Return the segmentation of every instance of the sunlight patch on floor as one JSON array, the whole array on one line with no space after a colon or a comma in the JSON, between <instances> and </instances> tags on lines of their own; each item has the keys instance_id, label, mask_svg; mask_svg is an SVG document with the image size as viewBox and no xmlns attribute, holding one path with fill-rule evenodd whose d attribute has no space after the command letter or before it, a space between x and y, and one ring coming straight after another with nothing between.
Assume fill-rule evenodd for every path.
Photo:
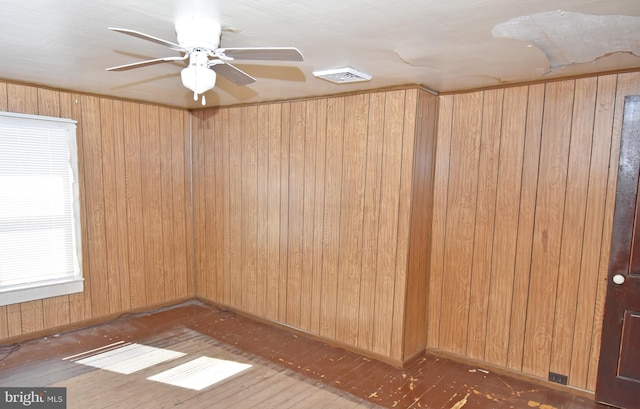
<instances>
[{"instance_id":1,"label":"sunlight patch on floor","mask_svg":"<svg viewBox=\"0 0 640 409\"><path fill-rule=\"evenodd\" d=\"M77 363L122 374L130 374L157 364L178 358L186 355L185 353L133 343L122 347L114 349L75 361Z\"/></svg>"},{"instance_id":2,"label":"sunlight patch on floor","mask_svg":"<svg viewBox=\"0 0 640 409\"><path fill-rule=\"evenodd\" d=\"M201 357L188 362L148 378L150 380L181 387L196 390L201 390L205 388L239 373L251 367L251 364L244 364L236 362L207 357Z\"/></svg>"}]
</instances>

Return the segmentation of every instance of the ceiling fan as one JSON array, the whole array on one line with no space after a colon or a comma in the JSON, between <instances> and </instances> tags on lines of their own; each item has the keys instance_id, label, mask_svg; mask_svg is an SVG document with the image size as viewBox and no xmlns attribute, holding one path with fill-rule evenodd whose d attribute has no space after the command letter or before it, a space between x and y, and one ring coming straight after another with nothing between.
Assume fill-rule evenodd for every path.
<instances>
[{"instance_id":1,"label":"ceiling fan","mask_svg":"<svg viewBox=\"0 0 640 409\"><path fill-rule=\"evenodd\" d=\"M256 81L255 78L229 63L234 60L303 61L303 56L296 47L219 48L222 29L221 25L213 20L205 19L184 19L176 22L175 29L177 36L177 44L138 31L120 28L109 27L108 29L121 33L159 44L179 52L184 55L165 57L143 61L107 68L107 71L122 71L167 62L188 60L188 65L180 72L183 85L194 93L194 102L202 94L202 105L206 105L204 93L215 86L216 74L220 74L237 85L246 85Z\"/></svg>"}]
</instances>

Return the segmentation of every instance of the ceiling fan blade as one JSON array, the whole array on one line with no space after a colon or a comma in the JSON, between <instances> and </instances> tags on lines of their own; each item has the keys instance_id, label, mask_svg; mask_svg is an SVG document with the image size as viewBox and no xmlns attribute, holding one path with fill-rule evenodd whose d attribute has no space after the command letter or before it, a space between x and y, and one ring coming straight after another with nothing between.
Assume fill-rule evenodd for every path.
<instances>
[{"instance_id":1,"label":"ceiling fan blade","mask_svg":"<svg viewBox=\"0 0 640 409\"><path fill-rule=\"evenodd\" d=\"M187 52L187 50L181 46L177 44L140 32L133 30L118 28L109 27L110 30L118 32L139 38L145 40L153 42L167 47L174 50L183 52Z\"/></svg>"},{"instance_id":2,"label":"ceiling fan blade","mask_svg":"<svg viewBox=\"0 0 640 409\"><path fill-rule=\"evenodd\" d=\"M209 66L212 70L226 78L237 85L247 85L256 81L256 79L243 71L232 65L227 63L220 62L214 61L214 63Z\"/></svg>"},{"instance_id":3,"label":"ceiling fan blade","mask_svg":"<svg viewBox=\"0 0 640 409\"><path fill-rule=\"evenodd\" d=\"M255 48L219 48L217 51L221 52L228 57L239 60L264 60L287 61L303 61L303 56L297 48L293 47L259 47Z\"/></svg>"},{"instance_id":4,"label":"ceiling fan blade","mask_svg":"<svg viewBox=\"0 0 640 409\"><path fill-rule=\"evenodd\" d=\"M189 56L187 55L183 56L177 57L167 57L137 62L118 66L112 67L105 69L108 71L122 71L142 67L161 63L165 62L185 60Z\"/></svg>"}]
</instances>

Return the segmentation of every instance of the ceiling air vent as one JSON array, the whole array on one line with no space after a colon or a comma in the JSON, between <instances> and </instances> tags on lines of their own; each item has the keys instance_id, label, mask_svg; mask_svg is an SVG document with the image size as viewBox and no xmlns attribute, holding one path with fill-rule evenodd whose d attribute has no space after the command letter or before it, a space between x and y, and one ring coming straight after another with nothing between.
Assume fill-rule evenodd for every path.
<instances>
[{"instance_id":1,"label":"ceiling air vent","mask_svg":"<svg viewBox=\"0 0 640 409\"><path fill-rule=\"evenodd\" d=\"M366 81L371 80L372 76L356 70L350 67L345 67L343 68L320 71L314 71L313 75L319 78L327 80L336 83L348 83Z\"/></svg>"}]
</instances>

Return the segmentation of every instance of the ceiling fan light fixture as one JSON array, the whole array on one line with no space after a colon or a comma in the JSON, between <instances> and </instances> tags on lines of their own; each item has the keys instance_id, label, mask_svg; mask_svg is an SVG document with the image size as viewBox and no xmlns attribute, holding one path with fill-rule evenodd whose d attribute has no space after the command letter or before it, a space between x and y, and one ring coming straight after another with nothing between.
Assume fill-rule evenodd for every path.
<instances>
[{"instance_id":1,"label":"ceiling fan light fixture","mask_svg":"<svg viewBox=\"0 0 640 409\"><path fill-rule=\"evenodd\" d=\"M215 87L217 76L216 72L209 68L208 67L208 57L206 51L198 51L191 53L190 58L189 65L185 68L181 70L181 78L183 86L194 92L194 101L197 101L198 96ZM206 104L204 96L203 95L202 104Z\"/></svg>"},{"instance_id":2,"label":"ceiling fan light fixture","mask_svg":"<svg viewBox=\"0 0 640 409\"><path fill-rule=\"evenodd\" d=\"M198 95L203 93L215 87L216 79L216 73L209 68L197 65L191 65L181 70L181 79L184 86Z\"/></svg>"}]
</instances>

